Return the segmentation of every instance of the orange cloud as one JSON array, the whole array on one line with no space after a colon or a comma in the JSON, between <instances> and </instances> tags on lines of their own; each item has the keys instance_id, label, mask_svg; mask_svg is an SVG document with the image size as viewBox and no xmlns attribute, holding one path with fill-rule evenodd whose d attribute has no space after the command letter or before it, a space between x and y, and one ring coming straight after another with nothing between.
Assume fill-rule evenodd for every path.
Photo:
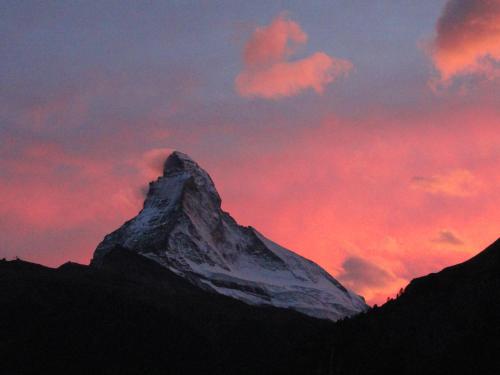
<instances>
[{"instance_id":1,"label":"orange cloud","mask_svg":"<svg viewBox=\"0 0 500 375\"><path fill-rule=\"evenodd\" d=\"M500 0L448 0L441 16L438 21L435 38L431 43L429 51L435 65L440 74L442 81L448 81L457 75L472 74L481 74L490 78L500 76Z\"/></svg>"},{"instance_id":2,"label":"orange cloud","mask_svg":"<svg viewBox=\"0 0 500 375\"><path fill-rule=\"evenodd\" d=\"M332 82L341 75L346 74L352 69L352 65L349 61L332 57L323 52L317 52L305 58L293 61L287 59L296 52L297 47L307 42L307 35L296 22L288 19L285 14L281 14L265 27L258 27L247 43L244 50L244 69L236 78L235 83L236 89L240 95L247 97L262 97L268 99L275 99L295 95L306 89L312 89L318 93L322 93L326 85Z\"/></svg>"}]
</instances>

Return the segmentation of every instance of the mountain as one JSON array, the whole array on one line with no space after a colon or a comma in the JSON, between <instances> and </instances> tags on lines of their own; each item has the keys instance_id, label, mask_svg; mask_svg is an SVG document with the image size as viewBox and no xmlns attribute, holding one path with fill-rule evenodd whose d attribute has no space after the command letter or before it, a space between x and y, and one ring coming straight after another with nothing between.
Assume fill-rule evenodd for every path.
<instances>
[{"instance_id":1,"label":"mountain","mask_svg":"<svg viewBox=\"0 0 500 375\"><path fill-rule=\"evenodd\" d=\"M92 264L99 267L104 256L112 249L118 246L147 257L203 289L226 295L253 305L267 305L292 309L311 316L333 320L353 315L368 309L363 298L348 290L318 265L274 243L253 228L240 226L230 215L221 209L221 199L208 173L189 157L181 152L173 152L164 163L163 175L150 184L143 208L138 215L104 238L95 251Z\"/></svg>"},{"instance_id":2,"label":"mountain","mask_svg":"<svg viewBox=\"0 0 500 375\"><path fill-rule=\"evenodd\" d=\"M332 333L332 346L331 353L332 373L340 375L367 374L500 374L500 239L466 262L446 268L440 272L415 279L408 285L400 296L379 308L374 308L367 314L338 323Z\"/></svg>"}]
</instances>

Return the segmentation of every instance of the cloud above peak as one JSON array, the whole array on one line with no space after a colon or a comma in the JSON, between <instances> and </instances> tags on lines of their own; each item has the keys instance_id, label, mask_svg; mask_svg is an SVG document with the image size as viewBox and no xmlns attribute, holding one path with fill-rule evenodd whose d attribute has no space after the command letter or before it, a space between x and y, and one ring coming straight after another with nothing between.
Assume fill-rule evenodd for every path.
<instances>
[{"instance_id":1,"label":"cloud above peak","mask_svg":"<svg viewBox=\"0 0 500 375\"><path fill-rule=\"evenodd\" d=\"M307 89L312 89L319 94L323 92L326 85L332 82L340 76L346 74L352 69L352 65L349 61L332 57L323 52L316 52L305 58L294 60L290 60L300 46L307 42L308 37L298 23L289 19L286 13L281 13L267 26L257 27L245 46L243 56L244 67L235 80L235 88L240 95L246 97L260 97L268 99L275 99L295 95Z\"/></svg>"},{"instance_id":2,"label":"cloud above peak","mask_svg":"<svg viewBox=\"0 0 500 375\"><path fill-rule=\"evenodd\" d=\"M495 78L500 76L500 0L448 0L436 26L436 34L429 47L429 52L434 64L440 75L441 81L446 82L457 76L472 74L480 74L488 78Z\"/></svg>"},{"instance_id":3,"label":"cloud above peak","mask_svg":"<svg viewBox=\"0 0 500 375\"><path fill-rule=\"evenodd\" d=\"M170 148L154 148L144 153L142 159L138 165L138 168L142 171L145 176L151 180L155 179L157 177L162 175L163 171L163 167L166 159L174 150Z\"/></svg>"}]
</instances>

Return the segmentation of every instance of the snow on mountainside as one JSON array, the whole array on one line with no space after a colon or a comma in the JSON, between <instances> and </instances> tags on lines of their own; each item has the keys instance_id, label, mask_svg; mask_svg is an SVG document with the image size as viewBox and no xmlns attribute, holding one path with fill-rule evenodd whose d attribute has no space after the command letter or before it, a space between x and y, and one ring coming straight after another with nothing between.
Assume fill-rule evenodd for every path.
<instances>
[{"instance_id":1,"label":"snow on mountainside","mask_svg":"<svg viewBox=\"0 0 500 375\"><path fill-rule=\"evenodd\" d=\"M202 288L207 289L256 305L269 305L293 309L311 316L335 320L366 310L367 306L361 297L348 290L318 265L270 241L253 228L240 226L230 215L221 209L221 200L209 175L188 156L179 152L174 152L166 160L162 177L151 183L143 208L137 216L104 238L95 251L92 263L98 266L103 255L118 245L129 249L157 262Z\"/></svg>"}]
</instances>

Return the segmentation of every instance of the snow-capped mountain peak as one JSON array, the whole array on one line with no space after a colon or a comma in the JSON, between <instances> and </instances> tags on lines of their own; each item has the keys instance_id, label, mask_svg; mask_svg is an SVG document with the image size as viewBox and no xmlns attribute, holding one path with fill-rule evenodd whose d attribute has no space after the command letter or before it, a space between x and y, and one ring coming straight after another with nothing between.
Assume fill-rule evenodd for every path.
<instances>
[{"instance_id":1,"label":"snow-capped mountain peak","mask_svg":"<svg viewBox=\"0 0 500 375\"><path fill-rule=\"evenodd\" d=\"M198 164L185 154L175 151L165 161L163 175L150 184L144 207L137 216L109 235L99 244L94 254L93 264L97 265L104 254L119 245L152 259L199 286L255 305L269 305L293 309L312 316L335 320L366 310L367 306L362 298L349 291L318 265L270 241L253 228L240 226L230 215L221 209L221 199L210 176Z\"/></svg>"}]
</instances>

